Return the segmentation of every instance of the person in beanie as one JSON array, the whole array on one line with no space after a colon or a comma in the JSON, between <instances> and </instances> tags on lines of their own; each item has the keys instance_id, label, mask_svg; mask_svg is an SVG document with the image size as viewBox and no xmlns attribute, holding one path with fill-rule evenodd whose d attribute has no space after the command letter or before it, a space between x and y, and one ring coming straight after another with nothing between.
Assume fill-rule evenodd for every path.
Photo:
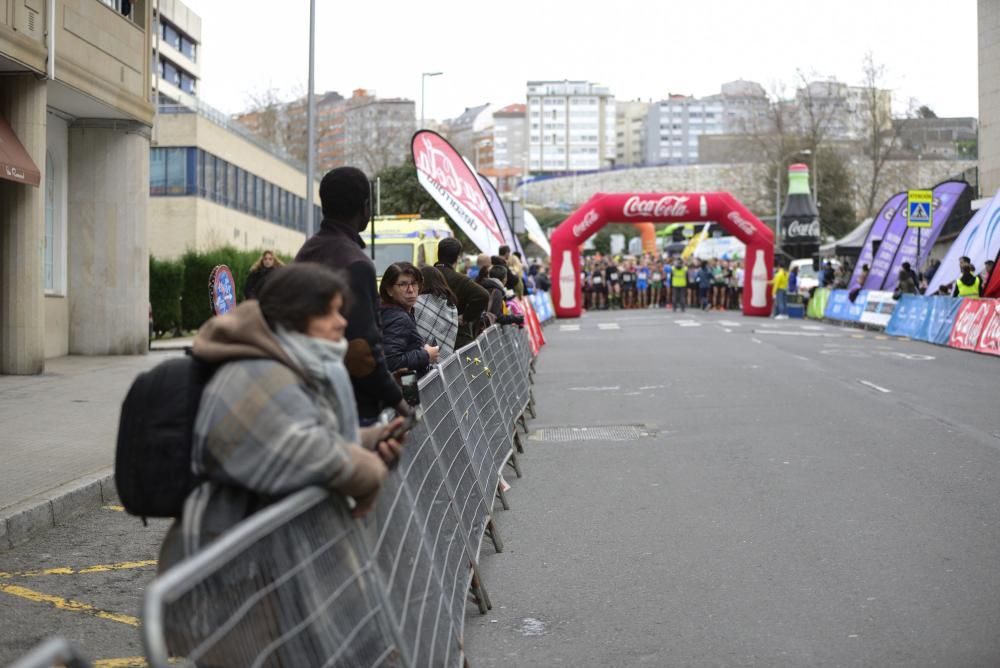
<instances>
[{"instance_id":1,"label":"person in beanie","mask_svg":"<svg viewBox=\"0 0 1000 668\"><path fill-rule=\"evenodd\" d=\"M321 181L320 194L323 216L319 231L305 242L295 258L295 262L315 262L347 273L350 287L350 307L346 315L348 323L345 335L348 342L344 363L350 375L356 397L360 422L364 426L374 424L383 408L394 407L401 415L410 413L400 388L386 367L378 317L379 301L376 286L376 275L373 260L364 252L365 244L359 233L366 228L371 215L369 179L360 169L345 166L336 168L327 173Z\"/></svg>"}]
</instances>

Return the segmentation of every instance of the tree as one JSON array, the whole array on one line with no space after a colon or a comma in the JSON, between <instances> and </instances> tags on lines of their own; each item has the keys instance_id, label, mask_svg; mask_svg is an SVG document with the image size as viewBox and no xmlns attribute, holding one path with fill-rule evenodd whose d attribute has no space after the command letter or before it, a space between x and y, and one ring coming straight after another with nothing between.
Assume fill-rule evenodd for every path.
<instances>
[{"instance_id":1,"label":"tree","mask_svg":"<svg viewBox=\"0 0 1000 668\"><path fill-rule=\"evenodd\" d=\"M863 61L863 80L860 109L855 110L860 121L862 138L864 146L865 158L869 163L870 170L867 179L859 180L857 186L864 209L862 213L866 218L874 215L876 206L880 204L879 197L887 161L898 144L901 124L893 122L891 108L890 92L884 88L885 70L884 65L876 64L872 52L867 52Z\"/></svg>"},{"instance_id":2,"label":"tree","mask_svg":"<svg viewBox=\"0 0 1000 668\"><path fill-rule=\"evenodd\" d=\"M814 196L818 196L818 207L822 234L829 234L839 238L851 231L857 223L852 193L852 176L842 155L835 149L824 146L814 155L813 166L815 171L816 189Z\"/></svg>"},{"instance_id":3,"label":"tree","mask_svg":"<svg viewBox=\"0 0 1000 668\"><path fill-rule=\"evenodd\" d=\"M306 101L300 87L296 87L287 95L283 95L274 85L264 89L247 93L247 111L236 116L235 120L246 127L257 136L283 151L293 158L303 162L307 161L307 146ZM294 101L288 102L288 97Z\"/></svg>"},{"instance_id":4,"label":"tree","mask_svg":"<svg viewBox=\"0 0 1000 668\"><path fill-rule=\"evenodd\" d=\"M925 105L921 105L917 111L917 117L924 119L929 119L938 118L937 114L931 109Z\"/></svg>"}]
</instances>

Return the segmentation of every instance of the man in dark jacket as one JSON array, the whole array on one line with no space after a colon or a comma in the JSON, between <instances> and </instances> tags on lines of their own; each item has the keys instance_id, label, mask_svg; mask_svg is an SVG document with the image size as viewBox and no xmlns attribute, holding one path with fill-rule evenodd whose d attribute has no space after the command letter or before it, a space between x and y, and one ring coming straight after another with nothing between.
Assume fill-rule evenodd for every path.
<instances>
[{"instance_id":1,"label":"man in dark jacket","mask_svg":"<svg viewBox=\"0 0 1000 668\"><path fill-rule=\"evenodd\" d=\"M320 186L323 220L317 233L306 241L294 260L300 262L317 262L345 272L348 276L351 293L345 336L348 341L348 349L344 361L351 378L358 407L359 419L363 426L372 425L383 408L393 407L402 412L408 412L399 387L386 367L378 319L378 301L374 263L364 251L365 245L359 234L367 226L370 215L370 186L365 173L354 167L339 167L325 174Z\"/></svg>"},{"instance_id":2,"label":"man in dark jacket","mask_svg":"<svg viewBox=\"0 0 1000 668\"><path fill-rule=\"evenodd\" d=\"M455 350L475 340L475 328L487 304L489 295L487 291L470 278L457 272L454 268L461 253L461 244L456 238L444 238L438 244L438 262L435 266L442 272L449 287L455 294L458 300L459 326L455 346Z\"/></svg>"}]
</instances>

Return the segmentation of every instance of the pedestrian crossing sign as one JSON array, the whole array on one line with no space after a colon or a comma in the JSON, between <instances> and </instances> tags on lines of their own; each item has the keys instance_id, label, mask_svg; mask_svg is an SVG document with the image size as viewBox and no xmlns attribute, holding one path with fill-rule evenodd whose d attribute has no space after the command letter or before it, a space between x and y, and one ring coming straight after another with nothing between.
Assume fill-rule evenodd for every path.
<instances>
[{"instance_id":1,"label":"pedestrian crossing sign","mask_svg":"<svg viewBox=\"0 0 1000 668\"><path fill-rule=\"evenodd\" d=\"M932 210L933 192L929 190L910 190L908 193L908 214L907 223L908 227L932 227Z\"/></svg>"}]
</instances>

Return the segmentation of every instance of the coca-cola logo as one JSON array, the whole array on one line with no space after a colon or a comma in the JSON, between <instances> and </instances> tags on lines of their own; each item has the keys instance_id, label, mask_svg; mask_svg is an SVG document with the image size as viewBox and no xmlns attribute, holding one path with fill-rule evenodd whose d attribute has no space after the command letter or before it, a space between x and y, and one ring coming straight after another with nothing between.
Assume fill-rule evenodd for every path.
<instances>
[{"instance_id":1,"label":"coca-cola logo","mask_svg":"<svg viewBox=\"0 0 1000 668\"><path fill-rule=\"evenodd\" d=\"M573 225L572 230L573 233L576 238L580 239L589 228L599 221L600 216L596 210L592 209L591 208L580 222Z\"/></svg>"},{"instance_id":2,"label":"coca-cola logo","mask_svg":"<svg viewBox=\"0 0 1000 668\"><path fill-rule=\"evenodd\" d=\"M624 217L683 217L688 215L688 209L686 203L689 198L685 196L666 195L657 200L642 199L638 195L630 197L626 202L623 211Z\"/></svg>"},{"instance_id":3,"label":"coca-cola logo","mask_svg":"<svg viewBox=\"0 0 1000 668\"><path fill-rule=\"evenodd\" d=\"M786 228L786 236L790 238L802 239L805 238L818 238L820 235L820 226L819 221L815 219L811 221L806 221L794 220L789 223Z\"/></svg>"},{"instance_id":4,"label":"coca-cola logo","mask_svg":"<svg viewBox=\"0 0 1000 668\"><path fill-rule=\"evenodd\" d=\"M886 221L891 221L897 209L892 207L888 207L883 215L883 216Z\"/></svg>"},{"instance_id":5,"label":"coca-cola logo","mask_svg":"<svg viewBox=\"0 0 1000 668\"><path fill-rule=\"evenodd\" d=\"M1000 302L994 302L994 306L987 322L983 329L978 344L978 350L995 355L1000 355ZM990 313L991 309L982 309Z\"/></svg>"},{"instance_id":6,"label":"coca-cola logo","mask_svg":"<svg viewBox=\"0 0 1000 668\"><path fill-rule=\"evenodd\" d=\"M756 232L754 225L741 216L741 214L737 211L731 211L727 214L727 218L748 236L753 236Z\"/></svg>"},{"instance_id":7,"label":"coca-cola logo","mask_svg":"<svg viewBox=\"0 0 1000 668\"><path fill-rule=\"evenodd\" d=\"M437 146L433 135L420 136L419 141L414 144L415 167L435 184L440 187L475 216L502 245L504 240L492 218L492 210L479 184L457 154L450 155L453 151L442 140L442 147Z\"/></svg>"},{"instance_id":8,"label":"coca-cola logo","mask_svg":"<svg viewBox=\"0 0 1000 668\"><path fill-rule=\"evenodd\" d=\"M956 320L951 336L950 346L969 349L975 348L991 310L988 305L978 302L968 302L961 310Z\"/></svg>"}]
</instances>

